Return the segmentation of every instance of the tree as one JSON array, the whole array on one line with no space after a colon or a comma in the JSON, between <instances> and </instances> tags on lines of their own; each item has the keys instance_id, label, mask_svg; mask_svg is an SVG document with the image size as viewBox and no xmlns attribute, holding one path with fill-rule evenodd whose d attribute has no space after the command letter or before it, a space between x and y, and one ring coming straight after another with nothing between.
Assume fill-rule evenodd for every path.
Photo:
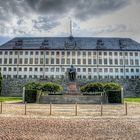
<instances>
[{"instance_id":1,"label":"tree","mask_svg":"<svg viewBox=\"0 0 140 140\"><path fill-rule=\"evenodd\" d=\"M25 86L25 89L28 90L40 90L42 85L40 83L30 82L31 83L27 83Z\"/></svg>"},{"instance_id":2,"label":"tree","mask_svg":"<svg viewBox=\"0 0 140 140\"><path fill-rule=\"evenodd\" d=\"M0 94L1 96L2 86L2 76L0 71Z\"/></svg>"}]
</instances>

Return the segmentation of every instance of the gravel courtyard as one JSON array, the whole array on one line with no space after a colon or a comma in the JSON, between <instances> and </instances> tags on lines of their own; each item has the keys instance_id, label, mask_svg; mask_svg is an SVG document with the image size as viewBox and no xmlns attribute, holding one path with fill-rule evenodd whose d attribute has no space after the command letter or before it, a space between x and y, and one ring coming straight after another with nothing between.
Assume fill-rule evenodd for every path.
<instances>
[{"instance_id":1,"label":"gravel courtyard","mask_svg":"<svg viewBox=\"0 0 140 140\"><path fill-rule=\"evenodd\" d=\"M119 140L139 140L140 138L140 118L58 118L39 118L17 117L4 117L0 116L0 140L92 140L96 139L97 140L112 140L110 139Z\"/></svg>"},{"instance_id":2,"label":"gravel courtyard","mask_svg":"<svg viewBox=\"0 0 140 140\"><path fill-rule=\"evenodd\" d=\"M52 114L50 117L49 113L50 105L44 104L27 104L27 113L28 114L24 115L25 111L25 105L21 103L3 103L2 108L2 114L0 114L0 140L113 140L111 139L118 140L140 140L140 104L133 103L129 103L127 107L128 107L128 113L126 117L125 112L125 106L120 104L121 105L103 105L103 116L101 116L100 109L101 111L100 105L77 105L78 112L76 117L75 114L75 105L52 105Z\"/></svg>"}]
</instances>

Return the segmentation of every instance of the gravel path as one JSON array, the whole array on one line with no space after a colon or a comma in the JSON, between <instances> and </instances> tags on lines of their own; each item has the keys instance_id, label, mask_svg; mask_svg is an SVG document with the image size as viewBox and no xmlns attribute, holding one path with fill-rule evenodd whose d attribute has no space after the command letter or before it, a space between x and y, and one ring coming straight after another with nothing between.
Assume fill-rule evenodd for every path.
<instances>
[{"instance_id":1,"label":"gravel path","mask_svg":"<svg viewBox=\"0 0 140 140\"><path fill-rule=\"evenodd\" d=\"M39 118L17 117L8 117L0 116L0 140L95 140L113 140L111 139L118 140L139 140L140 138L140 118L58 118L48 118Z\"/></svg>"}]
</instances>

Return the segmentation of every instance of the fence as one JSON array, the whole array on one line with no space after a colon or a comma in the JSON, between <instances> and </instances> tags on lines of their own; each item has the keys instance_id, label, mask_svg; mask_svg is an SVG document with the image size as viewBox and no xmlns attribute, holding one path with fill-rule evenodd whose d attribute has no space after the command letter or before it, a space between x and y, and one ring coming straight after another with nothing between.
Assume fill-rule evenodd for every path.
<instances>
[{"instance_id":1,"label":"fence","mask_svg":"<svg viewBox=\"0 0 140 140\"><path fill-rule=\"evenodd\" d=\"M78 103L72 104L51 104L53 103L47 104L26 104L28 103L23 104L9 103L5 103L1 102L0 105L0 113L3 114L19 115L44 116L84 116L123 116L127 115L132 116L140 115L140 103L133 103L115 104L76 104Z\"/></svg>"}]
</instances>

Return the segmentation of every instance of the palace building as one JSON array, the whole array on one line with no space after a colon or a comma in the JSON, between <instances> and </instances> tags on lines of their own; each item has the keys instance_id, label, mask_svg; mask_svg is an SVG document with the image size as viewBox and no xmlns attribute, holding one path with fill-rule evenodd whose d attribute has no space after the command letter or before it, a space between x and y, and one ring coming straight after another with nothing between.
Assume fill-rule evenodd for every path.
<instances>
[{"instance_id":1,"label":"palace building","mask_svg":"<svg viewBox=\"0 0 140 140\"><path fill-rule=\"evenodd\" d=\"M94 79L115 78L119 79L123 78L130 79L140 78L140 44L132 39L126 38L106 38L84 37L75 37L71 36L69 37L36 37L38 38L32 37L18 37L11 40L0 46L0 70L4 78L37 78L41 79L54 78L64 78L66 75L68 69L73 65L76 69L76 75L77 79Z\"/></svg>"}]
</instances>

